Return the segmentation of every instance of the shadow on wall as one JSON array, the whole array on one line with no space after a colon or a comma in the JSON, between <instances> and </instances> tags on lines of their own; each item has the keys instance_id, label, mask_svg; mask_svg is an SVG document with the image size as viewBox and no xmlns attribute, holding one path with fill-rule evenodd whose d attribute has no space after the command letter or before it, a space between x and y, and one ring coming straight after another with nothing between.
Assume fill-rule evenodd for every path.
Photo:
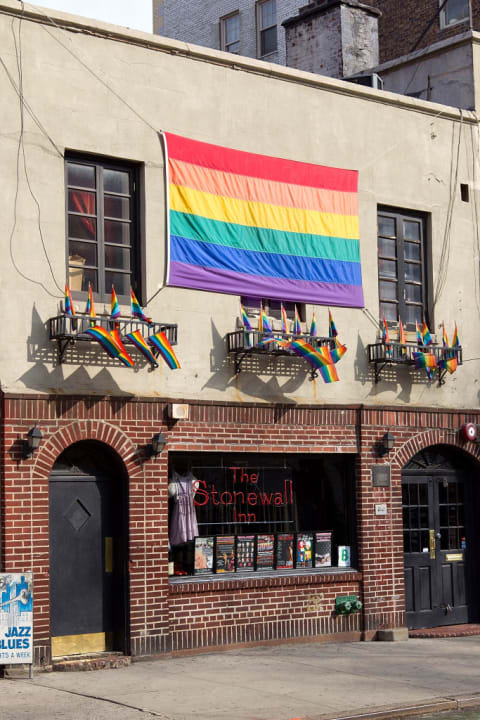
<instances>
[{"instance_id":1,"label":"shadow on wall","mask_svg":"<svg viewBox=\"0 0 480 720\"><path fill-rule=\"evenodd\" d=\"M285 398L285 394L295 392L304 384L307 379L310 367L307 362L297 357L260 355L250 354L243 359L240 373L236 376L233 356L229 357L226 351L226 340L219 333L212 319L211 323L212 339L212 348L210 352L210 368L212 375L201 388L212 388L218 390L224 390L228 388L234 388L244 396L291 402L291 398ZM286 382L281 386L278 377L287 378ZM265 381L261 379L261 375L270 376Z\"/></svg>"},{"instance_id":2,"label":"shadow on wall","mask_svg":"<svg viewBox=\"0 0 480 720\"><path fill-rule=\"evenodd\" d=\"M49 332L48 323L42 320L34 305L32 311L32 319L31 332L27 342L27 361L33 364L18 380L24 384L26 388L50 392L65 395L69 394L92 393L100 395L111 395L131 397L130 393L123 392L109 372L108 367L122 367L118 360L111 359L96 343L79 342L66 351L64 363L58 364L58 349L56 341L49 340ZM63 365L81 365L65 379ZM86 370L85 365L102 368L95 377L91 378ZM137 370L141 369L143 363L139 363ZM47 366L53 366L51 372ZM134 360L137 364L137 355Z\"/></svg>"}]
</instances>

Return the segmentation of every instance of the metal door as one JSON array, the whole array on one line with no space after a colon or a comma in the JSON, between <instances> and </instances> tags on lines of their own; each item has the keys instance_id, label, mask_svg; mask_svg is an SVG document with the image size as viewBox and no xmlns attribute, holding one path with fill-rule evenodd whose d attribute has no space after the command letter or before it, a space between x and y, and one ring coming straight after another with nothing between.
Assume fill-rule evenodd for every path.
<instances>
[{"instance_id":1,"label":"metal door","mask_svg":"<svg viewBox=\"0 0 480 720\"><path fill-rule=\"evenodd\" d=\"M112 483L108 477L80 475L60 476L52 475L50 479L50 581L52 656L67 655L112 649L112 634L114 629L113 586L113 543L115 535L112 507Z\"/></svg>"},{"instance_id":2,"label":"metal door","mask_svg":"<svg viewBox=\"0 0 480 720\"><path fill-rule=\"evenodd\" d=\"M466 535L464 502L465 488L463 479L454 474L435 475L428 476L404 476L402 485L406 604L407 624L409 628L424 628L469 622L466 575Z\"/></svg>"}]
</instances>

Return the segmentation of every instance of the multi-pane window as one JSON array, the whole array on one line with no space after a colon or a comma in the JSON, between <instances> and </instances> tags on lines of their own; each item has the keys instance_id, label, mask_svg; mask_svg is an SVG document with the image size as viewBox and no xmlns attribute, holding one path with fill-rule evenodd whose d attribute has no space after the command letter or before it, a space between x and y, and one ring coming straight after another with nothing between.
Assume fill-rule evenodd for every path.
<instances>
[{"instance_id":1,"label":"multi-pane window","mask_svg":"<svg viewBox=\"0 0 480 720\"><path fill-rule=\"evenodd\" d=\"M425 231L425 221L424 217L399 211L378 211L378 264L380 311L380 318L385 317L388 323L396 323L400 317L409 330L414 330L416 321L420 323L426 318Z\"/></svg>"},{"instance_id":2,"label":"multi-pane window","mask_svg":"<svg viewBox=\"0 0 480 720\"><path fill-rule=\"evenodd\" d=\"M446 27L469 19L470 13L469 0L448 0L441 10L440 19L441 27ZM439 0L441 6L445 0Z\"/></svg>"},{"instance_id":3,"label":"multi-pane window","mask_svg":"<svg viewBox=\"0 0 480 720\"><path fill-rule=\"evenodd\" d=\"M221 19L220 23L221 37L221 50L237 54L240 52L240 20L239 13L237 12Z\"/></svg>"},{"instance_id":4,"label":"multi-pane window","mask_svg":"<svg viewBox=\"0 0 480 720\"><path fill-rule=\"evenodd\" d=\"M68 158L66 163L67 205L68 278L70 289L74 292L87 292L90 283L94 292L100 300L108 300L113 285L120 300L129 298L130 286L139 293L136 257L138 246L135 222L135 168L109 162L78 158Z\"/></svg>"},{"instance_id":5,"label":"multi-pane window","mask_svg":"<svg viewBox=\"0 0 480 720\"><path fill-rule=\"evenodd\" d=\"M258 43L258 56L262 57L276 51L277 47L276 4L276 0L263 0L257 4L257 21Z\"/></svg>"},{"instance_id":6,"label":"multi-pane window","mask_svg":"<svg viewBox=\"0 0 480 720\"><path fill-rule=\"evenodd\" d=\"M268 298L258 298L247 296L241 296L241 302L249 316L258 317L260 310L261 303L267 315L276 319L281 319L281 301ZM295 315L295 303L291 302L283 302L288 319L294 320ZM296 306L301 321L305 321L305 305L302 303L297 303Z\"/></svg>"}]
</instances>

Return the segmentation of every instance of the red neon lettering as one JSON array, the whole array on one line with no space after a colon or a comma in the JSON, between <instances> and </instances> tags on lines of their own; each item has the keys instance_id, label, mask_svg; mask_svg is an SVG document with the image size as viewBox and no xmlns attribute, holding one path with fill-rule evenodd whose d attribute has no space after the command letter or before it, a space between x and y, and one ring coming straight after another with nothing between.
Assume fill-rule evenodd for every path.
<instances>
[{"instance_id":1,"label":"red neon lettering","mask_svg":"<svg viewBox=\"0 0 480 720\"><path fill-rule=\"evenodd\" d=\"M198 488L193 501L195 506L203 506L207 504L209 500L209 493L205 489L206 485L206 481L202 480L199 480L199 486L202 484L203 488L200 487ZM199 496L204 497L203 501L200 501Z\"/></svg>"}]
</instances>

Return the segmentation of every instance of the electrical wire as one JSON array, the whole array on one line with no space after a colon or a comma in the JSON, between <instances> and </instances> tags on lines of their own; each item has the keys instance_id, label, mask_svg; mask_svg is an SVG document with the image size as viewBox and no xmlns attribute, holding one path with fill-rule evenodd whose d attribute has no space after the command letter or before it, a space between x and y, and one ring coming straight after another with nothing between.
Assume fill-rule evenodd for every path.
<instances>
[{"instance_id":1,"label":"electrical wire","mask_svg":"<svg viewBox=\"0 0 480 720\"><path fill-rule=\"evenodd\" d=\"M44 252L52 277L57 288L61 293L62 291L56 280L46 247L41 226L41 221L40 206L35 196L31 187L26 161L24 142L24 113L23 90L23 77L21 47L21 27L24 14L24 5L22 1L22 15L20 16L18 32L19 34L18 45L15 34L14 25L15 19L12 20L11 29L14 41L16 57L17 68L19 75L18 91L20 114L20 129L16 157L16 184L14 202L14 217L9 239L9 251L11 260L14 267L18 274L26 280L41 287L49 295L54 298L58 298L58 296L50 291L42 282L26 275L20 268L15 259L14 252L14 245L13 241L17 224L17 212L20 182L20 155L22 152L23 160L23 165L29 191L37 206L37 219L40 236Z\"/></svg>"}]
</instances>

